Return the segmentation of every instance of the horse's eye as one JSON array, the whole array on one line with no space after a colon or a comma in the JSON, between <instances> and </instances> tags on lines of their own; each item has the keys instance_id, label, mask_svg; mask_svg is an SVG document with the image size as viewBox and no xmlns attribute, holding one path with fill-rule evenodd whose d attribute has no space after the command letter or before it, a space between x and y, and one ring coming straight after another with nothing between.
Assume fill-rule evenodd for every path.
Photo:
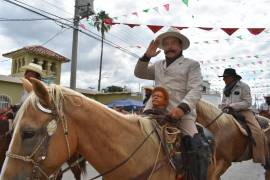
<instances>
[{"instance_id":1,"label":"horse's eye","mask_svg":"<svg viewBox=\"0 0 270 180\"><path fill-rule=\"evenodd\" d=\"M22 134L22 139L29 139L33 137L34 137L35 133L34 131L24 131Z\"/></svg>"}]
</instances>

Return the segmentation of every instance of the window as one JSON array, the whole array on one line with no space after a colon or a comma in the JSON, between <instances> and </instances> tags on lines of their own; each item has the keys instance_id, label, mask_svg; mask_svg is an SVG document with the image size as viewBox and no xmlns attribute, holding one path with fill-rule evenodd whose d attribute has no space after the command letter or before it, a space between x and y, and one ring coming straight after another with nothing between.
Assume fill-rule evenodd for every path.
<instances>
[{"instance_id":1,"label":"window","mask_svg":"<svg viewBox=\"0 0 270 180\"><path fill-rule=\"evenodd\" d=\"M0 95L0 109L5 108L11 105L11 101L9 96L5 95Z\"/></svg>"},{"instance_id":2,"label":"window","mask_svg":"<svg viewBox=\"0 0 270 180\"><path fill-rule=\"evenodd\" d=\"M205 93L206 93L206 86L203 86L202 92Z\"/></svg>"},{"instance_id":3,"label":"window","mask_svg":"<svg viewBox=\"0 0 270 180\"><path fill-rule=\"evenodd\" d=\"M55 73L56 71L56 64L54 63L52 63L51 67L51 71Z\"/></svg>"}]
</instances>

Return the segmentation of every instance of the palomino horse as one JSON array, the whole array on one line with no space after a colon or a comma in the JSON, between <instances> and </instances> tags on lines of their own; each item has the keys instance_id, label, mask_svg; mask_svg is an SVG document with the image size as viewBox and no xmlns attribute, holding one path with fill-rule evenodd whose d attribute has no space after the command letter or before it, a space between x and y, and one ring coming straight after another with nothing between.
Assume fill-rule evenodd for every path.
<instances>
[{"instance_id":1,"label":"palomino horse","mask_svg":"<svg viewBox=\"0 0 270 180\"><path fill-rule=\"evenodd\" d=\"M164 160L164 155L160 148L159 144L154 142L152 138L147 139L145 133L143 133L138 121L139 116L132 116L124 115L108 108L103 105L80 94L74 91L56 86L51 86L49 90L37 80L31 79L34 91L24 103L17 114L15 121L16 123L13 136L3 168L0 180L21 179L45 179L55 172L68 158L76 153L80 153L88 161L101 173L109 170L115 168L113 171L103 176L104 179L135 179L145 172L145 170L150 169L149 175L152 179L167 180L171 180L175 179L175 172L168 163L160 167L157 167L160 161ZM156 172L151 170L158 168Z\"/></svg>"},{"instance_id":2,"label":"palomino horse","mask_svg":"<svg viewBox=\"0 0 270 180\"><path fill-rule=\"evenodd\" d=\"M242 161L242 158L246 150L249 145L248 142L248 138L242 134L237 126L233 121L234 117L226 113L222 114L221 110L216 108L215 106L204 101L200 101L197 105L197 121L206 127L214 134L215 140L215 162L210 165L209 168L208 175L209 175L208 179L214 180L218 180L223 173L230 167L232 162L236 162ZM270 171L266 169L266 175L265 179L270 180L270 176L268 175ZM257 116L258 118L266 120L269 124L270 120L266 118ZM247 160L252 158L250 153L244 160ZM215 119L217 120L215 122L211 121ZM267 142L267 146L269 146L269 142ZM215 118L221 115L218 119ZM268 140L270 137L267 137Z\"/></svg>"}]
</instances>

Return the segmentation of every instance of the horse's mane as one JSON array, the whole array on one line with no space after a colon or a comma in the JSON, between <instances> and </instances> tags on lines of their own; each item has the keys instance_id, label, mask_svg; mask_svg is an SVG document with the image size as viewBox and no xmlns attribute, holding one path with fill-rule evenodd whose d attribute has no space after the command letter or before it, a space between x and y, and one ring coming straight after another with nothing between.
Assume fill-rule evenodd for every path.
<instances>
[{"instance_id":1,"label":"horse's mane","mask_svg":"<svg viewBox=\"0 0 270 180\"><path fill-rule=\"evenodd\" d=\"M223 112L211 103L201 99L197 104L196 108L197 110L197 116L202 116L206 118L203 118L206 124L210 123L213 120L219 115ZM234 122L228 119L233 119L233 116L223 113L216 121L217 125L221 128L222 127L229 123Z\"/></svg>"},{"instance_id":2,"label":"horse's mane","mask_svg":"<svg viewBox=\"0 0 270 180\"><path fill-rule=\"evenodd\" d=\"M216 106L209 102L201 99L197 104L196 109L197 107L197 112L200 113L202 113L206 115L210 118L212 118L221 113L221 110L216 107Z\"/></svg>"}]
</instances>

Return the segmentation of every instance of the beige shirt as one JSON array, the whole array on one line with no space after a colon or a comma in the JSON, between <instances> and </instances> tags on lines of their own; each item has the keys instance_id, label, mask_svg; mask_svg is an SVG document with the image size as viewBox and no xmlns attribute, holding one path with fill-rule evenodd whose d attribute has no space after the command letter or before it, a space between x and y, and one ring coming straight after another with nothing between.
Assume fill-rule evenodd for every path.
<instances>
[{"instance_id":1,"label":"beige shirt","mask_svg":"<svg viewBox=\"0 0 270 180\"><path fill-rule=\"evenodd\" d=\"M187 114L182 118L185 118L195 120L196 118L196 103L200 100L202 92L201 93L202 78L200 66L198 62L181 56L166 68L166 61L164 60L158 61L153 64L149 64L149 62L143 62L139 60L136 65L134 72L135 76L139 78L151 80L155 80L155 86L161 86L167 89L170 97L169 102L168 109L169 111L174 107L178 106L181 102L188 104L191 110L191 112ZM146 106L146 110L147 109L151 108L151 100L149 100Z\"/></svg>"}]
</instances>

